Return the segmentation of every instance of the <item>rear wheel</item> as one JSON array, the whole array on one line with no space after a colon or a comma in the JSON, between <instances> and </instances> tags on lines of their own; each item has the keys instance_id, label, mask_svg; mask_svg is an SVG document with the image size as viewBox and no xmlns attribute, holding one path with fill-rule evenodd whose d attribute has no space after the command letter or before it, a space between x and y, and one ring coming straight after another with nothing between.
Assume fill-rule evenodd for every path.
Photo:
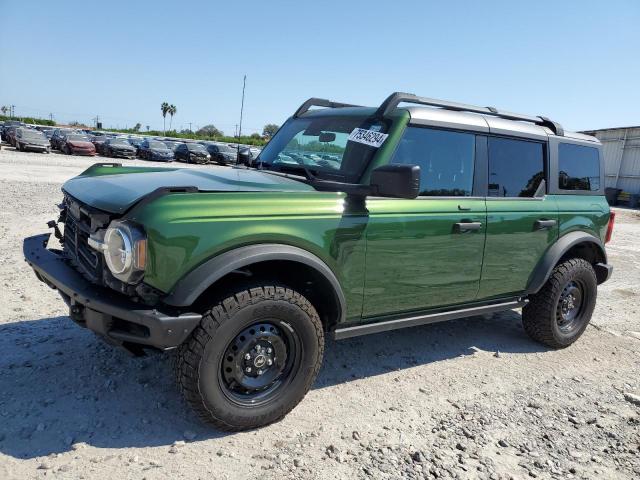
<instances>
[{"instance_id":1,"label":"rear wheel","mask_svg":"<svg viewBox=\"0 0 640 480\"><path fill-rule=\"evenodd\" d=\"M582 258L575 258L564 261L555 267L549 279L540 291L531 297L528 305L524 307L522 317L524 329L531 338L553 348L564 348L576 341L584 332L590 320L595 307L597 292L597 282L595 272L591 264Z\"/></svg>"},{"instance_id":2,"label":"rear wheel","mask_svg":"<svg viewBox=\"0 0 640 480\"><path fill-rule=\"evenodd\" d=\"M176 365L177 380L187 401L203 420L223 430L241 430L259 427L280 420L302 400L315 379L321 364L324 346L323 328L316 310L306 298L293 290L280 286L258 286L235 294L214 305L205 315L200 325L178 350Z\"/></svg>"}]
</instances>

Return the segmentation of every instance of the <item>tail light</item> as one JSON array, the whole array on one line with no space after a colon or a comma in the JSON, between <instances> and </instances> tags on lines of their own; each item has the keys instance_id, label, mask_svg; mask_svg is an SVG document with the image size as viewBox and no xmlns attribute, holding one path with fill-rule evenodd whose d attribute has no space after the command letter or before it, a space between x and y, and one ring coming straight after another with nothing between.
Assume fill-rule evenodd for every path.
<instances>
[{"instance_id":1,"label":"tail light","mask_svg":"<svg viewBox=\"0 0 640 480\"><path fill-rule=\"evenodd\" d=\"M605 239L605 243L607 243L611 240L613 229L614 226L616 213L614 211L610 211L610 217L608 222L606 234Z\"/></svg>"}]
</instances>

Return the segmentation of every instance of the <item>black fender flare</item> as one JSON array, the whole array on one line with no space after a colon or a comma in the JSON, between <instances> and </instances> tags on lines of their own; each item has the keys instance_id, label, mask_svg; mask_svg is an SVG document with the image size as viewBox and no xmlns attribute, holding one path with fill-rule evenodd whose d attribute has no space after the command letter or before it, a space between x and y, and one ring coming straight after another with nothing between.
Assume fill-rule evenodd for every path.
<instances>
[{"instance_id":1,"label":"black fender flare","mask_svg":"<svg viewBox=\"0 0 640 480\"><path fill-rule=\"evenodd\" d=\"M596 246L600 254L602 261L594 265L598 279L598 284L607 279L611 272L611 267L607 264L607 255L602 241L597 237L589 233L581 231L573 231L559 238L546 252L535 268L529 279L526 294L532 294L536 293L541 289L548 279L557 263L570 249L579 244L584 243L590 243ZM600 268L606 270L606 273L599 272ZM605 275L605 279L601 280L601 275Z\"/></svg>"},{"instance_id":2,"label":"black fender flare","mask_svg":"<svg viewBox=\"0 0 640 480\"><path fill-rule=\"evenodd\" d=\"M235 270L241 269L252 264L272 260L281 260L297 262L312 268L319 274L332 286L333 294L340 311L337 319L338 323L344 321L346 314L346 299L341 286L336 276L327 264L320 258L308 251L294 246L282 244L257 244L237 248L213 257L198 266L181 278L162 301L166 304L178 307L186 307L192 305L201 294L218 280Z\"/></svg>"}]
</instances>

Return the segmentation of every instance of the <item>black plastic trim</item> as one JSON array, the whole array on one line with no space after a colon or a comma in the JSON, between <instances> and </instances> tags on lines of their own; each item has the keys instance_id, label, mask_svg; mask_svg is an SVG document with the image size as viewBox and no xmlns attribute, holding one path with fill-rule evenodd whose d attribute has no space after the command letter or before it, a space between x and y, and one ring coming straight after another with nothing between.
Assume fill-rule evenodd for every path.
<instances>
[{"instance_id":1,"label":"black plastic trim","mask_svg":"<svg viewBox=\"0 0 640 480\"><path fill-rule=\"evenodd\" d=\"M167 314L153 308L135 302L131 299L108 288L94 285L89 282L77 271L66 263L62 256L46 247L50 233L25 238L23 245L23 252L26 260L33 269L39 279L51 287L57 289L70 306L72 318L97 333L115 340L126 341L163 349L173 348L181 344L198 324L203 316L197 313ZM144 334L127 334L117 330L111 330L112 325L118 326L117 319L144 327Z\"/></svg>"},{"instance_id":2,"label":"black plastic trim","mask_svg":"<svg viewBox=\"0 0 640 480\"><path fill-rule=\"evenodd\" d=\"M139 199L133 204L124 212L125 214L129 212L135 208L144 206L165 195L176 193L196 193L200 191L197 187L193 186L168 186L158 188L150 192Z\"/></svg>"},{"instance_id":3,"label":"black plastic trim","mask_svg":"<svg viewBox=\"0 0 640 480\"><path fill-rule=\"evenodd\" d=\"M505 302L482 305L432 313L421 314L384 321L375 321L365 324L339 328L334 331L334 339L339 340L369 334L378 333L398 329L433 323L467 317L514 309L525 305L527 301L521 300L512 300Z\"/></svg>"},{"instance_id":4,"label":"black plastic trim","mask_svg":"<svg viewBox=\"0 0 640 480\"><path fill-rule=\"evenodd\" d=\"M543 286L551 275L553 269L566 252L576 245L583 243L592 243L598 248L605 263L607 258L604 246L600 239L591 234L585 232L575 231L566 234L558 239L547 251L539 262L530 276L526 291L527 294L533 294L538 292ZM609 272L607 278L612 273Z\"/></svg>"},{"instance_id":5,"label":"black plastic trim","mask_svg":"<svg viewBox=\"0 0 640 480\"><path fill-rule=\"evenodd\" d=\"M437 107L447 110L477 113L501 118L509 120L524 121L547 127L551 129L557 136L564 136L564 131L560 124L541 116L533 116L501 111L493 107L483 107L460 103L417 96L414 94L399 92L395 92L388 97L378 108L375 115L381 118L388 115L401 103L409 103Z\"/></svg>"},{"instance_id":6,"label":"black plastic trim","mask_svg":"<svg viewBox=\"0 0 640 480\"><path fill-rule=\"evenodd\" d=\"M332 108L355 107L360 107L357 105L336 102L324 99L316 98L310 98L301 105L296 111L293 116L295 118L300 116L305 113L313 106Z\"/></svg>"},{"instance_id":7,"label":"black plastic trim","mask_svg":"<svg viewBox=\"0 0 640 480\"><path fill-rule=\"evenodd\" d=\"M346 314L346 300L340 284L334 273L320 258L309 252L297 247L281 244L257 244L238 248L218 255L206 261L179 280L168 296L162 300L166 305L185 307L192 305L202 293L219 279L235 270L241 269L251 264L273 260L295 261L311 267L324 277L332 286L334 296L340 310L337 321L339 323L344 321Z\"/></svg>"}]
</instances>

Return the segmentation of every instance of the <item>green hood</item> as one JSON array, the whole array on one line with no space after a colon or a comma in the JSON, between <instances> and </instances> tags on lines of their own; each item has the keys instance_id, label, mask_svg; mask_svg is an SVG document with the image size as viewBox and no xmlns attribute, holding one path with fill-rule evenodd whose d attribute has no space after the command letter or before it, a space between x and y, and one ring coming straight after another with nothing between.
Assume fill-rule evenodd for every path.
<instances>
[{"instance_id":1,"label":"green hood","mask_svg":"<svg viewBox=\"0 0 640 480\"><path fill-rule=\"evenodd\" d=\"M63 186L63 191L84 203L100 210L112 213L123 213L142 198L157 189L164 187L194 187L204 191L235 192L250 192L273 191L283 192L314 191L312 187L302 182L265 172L247 169L214 167L205 169L129 167L95 165L78 176L67 181Z\"/></svg>"}]
</instances>

